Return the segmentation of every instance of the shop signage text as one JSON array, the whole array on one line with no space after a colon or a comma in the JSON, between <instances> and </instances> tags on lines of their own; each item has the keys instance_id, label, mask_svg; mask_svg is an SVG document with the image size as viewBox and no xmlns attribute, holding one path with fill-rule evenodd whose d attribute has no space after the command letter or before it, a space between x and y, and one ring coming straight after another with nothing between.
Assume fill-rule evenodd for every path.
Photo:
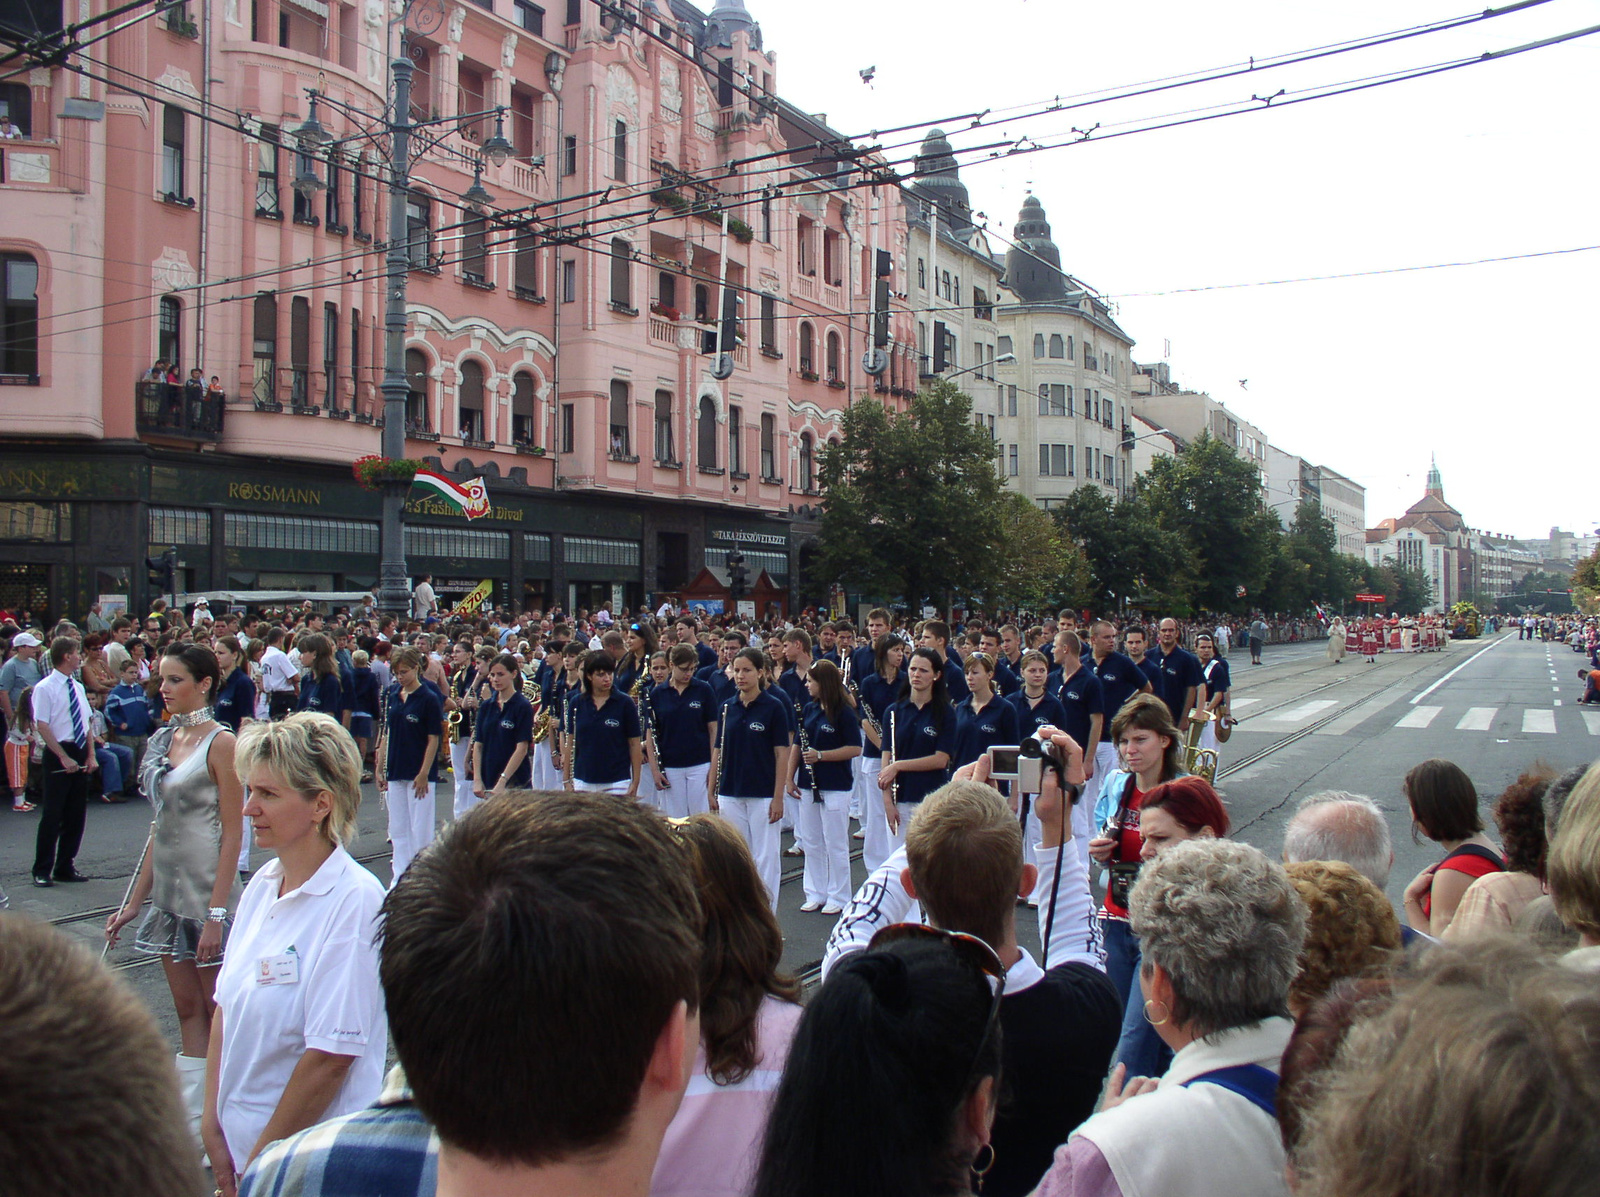
<instances>
[{"instance_id":1,"label":"shop signage text","mask_svg":"<svg viewBox=\"0 0 1600 1197\"><path fill-rule=\"evenodd\" d=\"M317 488L288 486L241 482L229 482L227 488L227 498L249 502L292 504L306 506L322 506L322 491Z\"/></svg>"},{"instance_id":2,"label":"shop signage text","mask_svg":"<svg viewBox=\"0 0 1600 1197\"><path fill-rule=\"evenodd\" d=\"M418 498L406 501L404 509L407 514L434 515L461 518L461 511L441 501L429 498ZM525 511L517 507L495 506L485 514L490 518L502 521L522 523Z\"/></svg>"},{"instance_id":3,"label":"shop signage text","mask_svg":"<svg viewBox=\"0 0 1600 1197\"><path fill-rule=\"evenodd\" d=\"M788 543L787 537L781 534L761 533L739 530L713 529L710 534L713 539L770 545L786 548Z\"/></svg>"}]
</instances>

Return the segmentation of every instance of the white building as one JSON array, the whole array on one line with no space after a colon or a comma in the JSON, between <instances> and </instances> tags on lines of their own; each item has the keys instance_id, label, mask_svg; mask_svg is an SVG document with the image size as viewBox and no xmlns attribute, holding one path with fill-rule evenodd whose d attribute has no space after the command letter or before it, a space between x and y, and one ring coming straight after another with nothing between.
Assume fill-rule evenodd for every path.
<instances>
[{"instance_id":1,"label":"white building","mask_svg":"<svg viewBox=\"0 0 1600 1197\"><path fill-rule=\"evenodd\" d=\"M998 364L996 374L1005 391L996 433L1002 452L1002 472L1012 486L1048 510L1081 486L1094 485L1113 495L1122 493L1133 479L1129 391L1133 368L1130 352L1134 342L1114 321L1106 304L1085 285L1064 272L1040 200L1029 194L1022 207L1006 259L997 312L999 355L1015 354L1015 362Z\"/></svg>"},{"instance_id":2,"label":"white building","mask_svg":"<svg viewBox=\"0 0 1600 1197\"><path fill-rule=\"evenodd\" d=\"M1267 487L1267 460L1268 438L1262 430L1233 413L1227 406L1206 393L1188 390L1173 382L1168 362L1134 366L1135 372L1130 385L1133 411L1153 424L1174 431L1187 442L1195 440L1203 433L1232 447L1255 466L1261 476L1263 488Z\"/></svg>"},{"instance_id":3,"label":"white building","mask_svg":"<svg viewBox=\"0 0 1600 1197\"><path fill-rule=\"evenodd\" d=\"M1147 473L1157 459L1167 457L1175 457L1184 446L1184 441L1170 430L1158 426L1132 412L1129 422L1134 432L1134 445L1131 456L1132 477L1137 478Z\"/></svg>"},{"instance_id":4,"label":"white building","mask_svg":"<svg viewBox=\"0 0 1600 1197\"><path fill-rule=\"evenodd\" d=\"M1334 524L1340 552L1359 558L1364 555L1366 521L1365 516L1365 488L1347 477L1323 466L1318 466L1269 444L1266 455L1266 500L1286 529L1292 524L1298 504L1305 499L1317 500L1323 512Z\"/></svg>"}]
</instances>

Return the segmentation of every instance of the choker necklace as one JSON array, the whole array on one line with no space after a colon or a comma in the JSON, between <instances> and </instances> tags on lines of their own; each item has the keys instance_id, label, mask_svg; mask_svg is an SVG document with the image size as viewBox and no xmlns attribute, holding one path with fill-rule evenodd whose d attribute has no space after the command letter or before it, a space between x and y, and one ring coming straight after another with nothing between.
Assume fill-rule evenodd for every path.
<instances>
[{"instance_id":1,"label":"choker necklace","mask_svg":"<svg viewBox=\"0 0 1600 1197\"><path fill-rule=\"evenodd\" d=\"M201 725L214 720L214 710L209 704L195 711L187 713L175 713L170 716L169 723L172 727L185 728Z\"/></svg>"}]
</instances>

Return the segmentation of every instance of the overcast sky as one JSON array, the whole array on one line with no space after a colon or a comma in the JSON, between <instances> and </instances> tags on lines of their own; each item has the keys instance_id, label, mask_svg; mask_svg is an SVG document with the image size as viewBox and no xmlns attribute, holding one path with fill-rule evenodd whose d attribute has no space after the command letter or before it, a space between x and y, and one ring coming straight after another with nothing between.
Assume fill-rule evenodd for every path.
<instances>
[{"instance_id":1,"label":"overcast sky","mask_svg":"<svg viewBox=\"0 0 1600 1197\"><path fill-rule=\"evenodd\" d=\"M981 163L962 155L962 178L993 231L1008 237L1030 184L1046 208L1065 268L1113 300L1140 363L1161 360L1168 341L1175 379L1221 399L1281 447L1365 484L1369 525L1420 498L1431 453L1437 453L1447 497L1476 528L1528 537L1600 527L1594 463L1600 251L1377 277L1159 296L1152 292L1498 257L1599 244L1595 113L1600 83L1600 35L1512 58L1286 109ZM777 60L782 94L849 135L964 112L1022 106L1300 50L1476 12L1467 1L1341 3L993 0L977 5L934 0L746 0ZM1051 141L1100 120L1104 131L1122 122L1472 56L1600 23L1594 0L1555 0L1540 7L1454 31L1160 95L973 130L946 125L957 150L1005 135ZM876 66L870 88L856 73Z\"/></svg>"}]
</instances>

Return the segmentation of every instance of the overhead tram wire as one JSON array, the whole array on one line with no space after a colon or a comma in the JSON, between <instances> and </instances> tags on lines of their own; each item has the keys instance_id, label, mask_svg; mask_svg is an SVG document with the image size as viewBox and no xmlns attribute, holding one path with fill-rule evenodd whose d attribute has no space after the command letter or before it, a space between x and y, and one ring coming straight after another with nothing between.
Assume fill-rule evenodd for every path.
<instances>
[{"instance_id":1,"label":"overhead tram wire","mask_svg":"<svg viewBox=\"0 0 1600 1197\"><path fill-rule=\"evenodd\" d=\"M1201 117L1176 120L1162 124L1143 126L1109 134L1091 140L1106 140L1139 132L1151 132L1231 115L1241 115L1247 112L1259 111L1261 107L1283 107L1313 99L1327 98L1390 83L1419 78L1468 65L1497 60L1516 54L1557 44L1600 31L1600 25L1580 30L1501 51L1491 51L1477 57L1453 61L1445 64L1394 75L1375 82L1365 82L1342 88L1320 91L1280 103L1238 108ZM230 279L199 283L178 290L202 290L211 287L269 277L314 265L315 259L304 262L276 267L251 275ZM802 178L784 181L754 189L746 193L755 196L792 186L815 185L819 180ZM561 237L581 248L610 256L609 250L582 245L569 230L546 229L543 235ZM1032 153L1041 150L1081 144L1090 139L1079 137L1059 143L1040 144L1015 150L1014 153ZM351 254L330 256L324 263L335 263L367 256L377 251L367 248ZM650 218L630 226L608 229L608 233L622 232L656 222L655 209L654 205L649 211ZM858 187L879 185L877 180L869 179L860 182L838 185L833 190L852 190ZM89 311L103 311L106 304L59 314L51 318L56 319ZM735 286L735 290L752 295L762 294L752 288ZM494 217L503 226L507 214L498 212ZM590 224L609 223L618 218L613 216L602 222L585 222L585 230ZM966 153L991 147L983 146L955 152ZM967 165L978 165L996 158L979 159ZM96 326L91 325L81 329L65 330L69 332L85 331ZM145 302L141 300L114 301L122 303ZM234 297L224 297L220 302L226 302ZM916 176L914 171L901 178ZM465 222L452 228L464 227ZM208 118L223 124L215 118Z\"/></svg>"}]
</instances>

